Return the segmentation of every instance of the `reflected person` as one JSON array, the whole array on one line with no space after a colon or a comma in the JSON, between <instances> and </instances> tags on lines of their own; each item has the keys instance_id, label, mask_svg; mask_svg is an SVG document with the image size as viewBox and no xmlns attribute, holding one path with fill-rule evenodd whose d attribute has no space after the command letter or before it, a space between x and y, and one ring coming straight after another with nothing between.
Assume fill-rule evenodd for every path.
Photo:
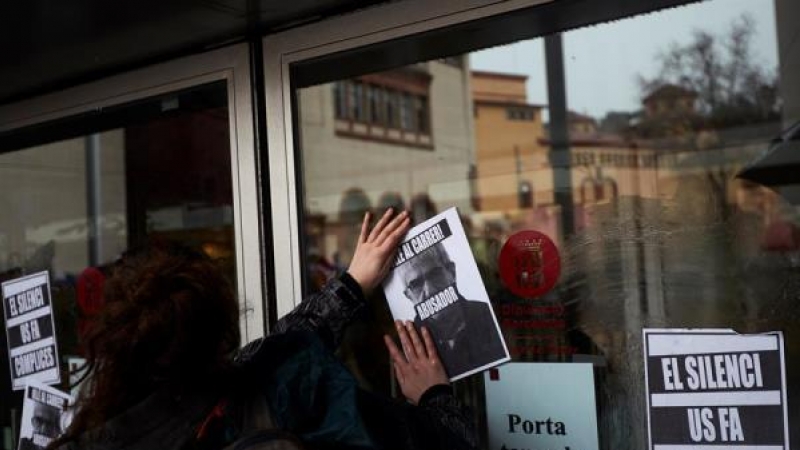
<instances>
[{"instance_id":1,"label":"reflected person","mask_svg":"<svg viewBox=\"0 0 800 450\"><path fill-rule=\"evenodd\" d=\"M418 328L423 325L431 330L439 354L447 370L448 376L452 378L471 370L491 363L505 357L506 352L491 312L490 305L486 302L466 299L458 290L456 283L456 265L450 258L442 244L439 242L394 269L398 272L405 287L404 294L414 305L415 312L414 323Z\"/></svg>"}]
</instances>

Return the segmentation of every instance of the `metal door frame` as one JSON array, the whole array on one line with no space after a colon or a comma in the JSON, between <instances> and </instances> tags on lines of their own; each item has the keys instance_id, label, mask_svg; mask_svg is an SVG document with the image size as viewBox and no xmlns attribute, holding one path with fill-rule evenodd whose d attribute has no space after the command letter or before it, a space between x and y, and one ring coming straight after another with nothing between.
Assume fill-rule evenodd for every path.
<instances>
[{"instance_id":1,"label":"metal door frame","mask_svg":"<svg viewBox=\"0 0 800 450\"><path fill-rule=\"evenodd\" d=\"M233 184L234 235L236 256L236 288L242 312L240 320L241 333L244 340L251 340L264 334L266 304L260 251L262 247L256 152L254 142L252 89L249 52L247 44L239 44L162 63L49 94L6 105L0 106L0 133L28 126L42 124L55 120L104 108L216 81L226 81L228 89L228 95L231 159L231 173Z\"/></svg>"}]
</instances>

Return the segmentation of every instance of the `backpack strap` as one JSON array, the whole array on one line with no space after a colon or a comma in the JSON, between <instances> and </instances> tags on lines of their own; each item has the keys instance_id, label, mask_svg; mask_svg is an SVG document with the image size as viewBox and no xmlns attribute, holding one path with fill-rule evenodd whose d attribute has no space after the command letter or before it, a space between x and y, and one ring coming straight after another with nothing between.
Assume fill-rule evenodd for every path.
<instances>
[{"instance_id":1,"label":"backpack strap","mask_svg":"<svg viewBox=\"0 0 800 450\"><path fill-rule=\"evenodd\" d=\"M223 450L303 450L304 448L301 442L295 436L281 430L275 429L270 430L263 430L254 432L243 436L239 439L224 448Z\"/></svg>"},{"instance_id":2,"label":"backpack strap","mask_svg":"<svg viewBox=\"0 0 800 450\"><path fill-rule=\"evenodd\" d=\"M240 431L242 436L256 431L276 429L269 406L264 395L256 394L246 399L242 399L240 414L241 413Z\"/></svg>"},{"instance_id":3,"label":"backpack strap","mask_svg":"<svg viewBox=\"0 0 800 450\"><path fill-rule=\"evenodd\" d=\"M265 396L256 394L240 400L240 437L223 449L226 450L302 450L303 446L300 440L292 433L279 429L275 424L267 402Z\"/></svg>"}]
</instances>

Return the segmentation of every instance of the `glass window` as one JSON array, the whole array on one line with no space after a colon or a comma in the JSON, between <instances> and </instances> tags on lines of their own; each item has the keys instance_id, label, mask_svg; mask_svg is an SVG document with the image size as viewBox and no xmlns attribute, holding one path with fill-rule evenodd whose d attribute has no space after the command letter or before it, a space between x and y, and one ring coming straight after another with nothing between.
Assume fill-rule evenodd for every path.
<instances>
[{"instance_id":1,"label":"glass window","mask_svg":"<svg viewBox=\"0 0 800 450\"><path fill-rule=\"evenodd\" d=\"M380 88L376 86L372 85L368 85L368 100L370 115L370 123L374 125L382 125L382 119L381 114L382 108L380 103L381 101Z\"/></svg>"},{"instance_id":2,"label":"glass window","mask_svg":"<svg viewBox=\"0 0 800 450\"><path fill-rule=\"evenodd\" d=\"M525 108L513 107L508 107L506 111L506 115L508 120L519 120L530 121L534 119L534 114L533 110Z\"/></svg>"},{"instance_id":3,"label":"glass window","mask_svg":"<svg viewBox=\"0 0 800 450\"><path fill-rule=\"evenodd\" d=\"M533 190L530 182L524 181L519 184L519 208L529 208L533 206Z\"/></svg>"},{"instance_id":4,"label":"glass window","mask_svg":"<svg viewBox=\"0 0 800 450\"><path fill-rule=\"evenodd\" d=\"M800 94L796 88L800 64L800 43L795 38L799 10L783 0L708 0L574 29L545 38L535 37L492 48L477 47L455 66L440 56L404 67L370 69L359 75L425 73L430 80L428 96L412 97L411 92L390 89L385 118L396 129L429 131L428 151L419 151L418 142L351 142L300 119L301 148L303 199L307 220L325 224L317 255L338 268L347 268L357 230L348 213L405 204L416 222L457 205L513 360L520 362L593 362L601 449L640 449L647 445L642 328L731 328L746 334L782 329L786 336L789 424L795 442L800 436L800 304L796 299L800 280L800 198L794 156L770 169L741 172L769 149L786 148L800 132L789 128L800 119ZM500 248L513 233L532 228L555 240L565 267L555 288L539 298L519 298L500 282L497 259ZM380 338L392 325L383 298L374 298L371 319L348 337L341 354L365 386L390 393L393 379ZM475 376L456 383L457 390L475 409L484 432L483 377ZM529 312L508 305L559 305L546 312ZM534 321L551 324L530 331L518 325ZM299 88L300 95L314 95L316 86ZM564 76L546 69L548 65L564 66ZM506 31L495 28L498 43ZM332 115L335 107L321 102Z\"/></svg>"},{"instance_id":5,"label":"glass window","mask_svg":"<svg viewBox=\"0 0 800 450\"><path fill-rule=\"evenodd\" d=\"M387 122L387 126L391 128L399 128L399 96L400 94L396 91L391 89L387 89L387 101L386 106Z\"/></svg>"},{"instance_id":6,"label":"glass window","mask_svg":"<svg viewBox=\"0 0 800 450\"><path fill-rule=\"evenodd\" d=\"M349 114L349 118L354 121L359 121L363 120L362 88L362 83L357 81L352 81L348 83L349 92L348 102Z\"/></svg>"},{"instance_id":7,"label":"glass window","mask_svg":"<svg viewBox=\"0 0 800 450\"><path fill-rule=\"evenodd\" d=\"M335 117L338 119L345 119L348 117L347 112L347 83L343 82L337 82L333 84L334 91L335 113Z\"/></svg>"},{"instance_id":8,"label":"glass window","mask_svg":"<svg viewBox=\"0 0 800 450\"><path fill-rule=\"evenodd\" d=\"M236 284L228 95L225 81L106 109L99 113L37 128L38 144L9 148L0 154L0 266L0 282L43 271L49 274L62 374L61 390L69 391L68 362L82 355L81 336L103 306L102 285L111 265L123 252L149 238L179 241L199 249L216 259ZM7 348L4 341L0 346L5 360L0 366L4 381L0 390L0 423L4 428L5 448L10 450L17 445L11 438L20 422L22 394L11 390Z\"/></svg>"},{"instance_id":9,"label":"glass window","mask_svg":"<svg viewBox=\"0 0 800 450\"><path fill-rule=\"evenodd\" d=\"M422 133L430 133L430 127L428 111L428 105L427 98L423 96L415 96L414 102L415 109L415 113L416 121L418 125L418 131Z\"/></svg>"},{"instance_id":10,"label":"glass window","mask_svg":"<svg viewBox=\"0 0 800 450\"><path fill-rule=\"evenodd\" d=\"M406 93L404 93L401 98L400 121L400 128L407 131L414 131L414 125L413 121L414 115L413 110L412 99L410 95Z\"/></svg>"}]
</instances>

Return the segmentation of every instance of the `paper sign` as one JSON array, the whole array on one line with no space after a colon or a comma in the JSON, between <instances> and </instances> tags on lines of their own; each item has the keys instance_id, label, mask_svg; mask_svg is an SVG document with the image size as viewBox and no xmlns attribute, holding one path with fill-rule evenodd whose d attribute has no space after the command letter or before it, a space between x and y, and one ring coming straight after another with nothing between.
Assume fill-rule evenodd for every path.
<instances>
[{"instance_id":1,"label":"paper sign","mask_svg":"<svg viewBox=\"0 0 800 450\"><path fill-rule=\"evenodd\" d=\"M45 384L52 384L60 382L60 373L58 365L58 356L48 272L46 271L2 283L2 292L9 357L10 370L13 390L22 390L28 382L34 381Z\"/></svg>"},{"instance_id":2,"label":"paper sign","mask_svg":"<svg viewBox=\"0 0 800 450\"><path fill-rule=\"evenodd\" d=\"M736 450L746 448L750 450L789 450L783 334L779 332L751 335L740 335L731 330L643 329L650 450Z\"/></svg>"},{"instance_id":3,"label":"paper sign","mask_svg":"<svg viewBox=\"0 0 800 450\"><path fill-rule=\"evenodd\" d=\"M20 428L20 438L18 450L37 450L45 448L52 440L62 434L69 424L71 417L68 408L72 403L72 398L68 395L48 386L34 382L26 386L23 404L23 410Z\"/></svg>"},{"instance_id":4,"label":"paper sign","mask_svg":"<svg viewBox=\"0 0 800 450\"><path fill-rule=\"evenodd\" d=\"M385 295L393 316L396 320L413 321L417 327L425 326L430 332L450 380L456 380L508 361L510 357L456 208L451 208L411 228L400 245L393 268L383 284Z\"/></svg>"},{"instance_id":5,"label":"paper sign","mask_svg":"<svg viewBox=\"0 0 800 450\"><path fill-rule=\"evenodd\" d=\"M585 363L508 363L485 375L486 403L490 450L598 450L598 442L596 408L592 365Z\"/></svg>"}]
</instances>

